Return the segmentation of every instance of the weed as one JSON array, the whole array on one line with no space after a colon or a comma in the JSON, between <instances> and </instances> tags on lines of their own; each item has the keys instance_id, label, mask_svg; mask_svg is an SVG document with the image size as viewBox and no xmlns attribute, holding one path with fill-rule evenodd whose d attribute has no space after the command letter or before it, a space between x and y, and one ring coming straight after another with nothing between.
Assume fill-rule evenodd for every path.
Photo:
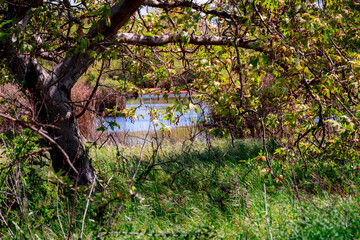
<instances>
[{"instance_id":1,"label":"weed","mask_svg":"<svg viewBox=\"0 0 360 240\"><path fill-rule=\"evenodd\" d=\"M132 188L127 190L128 182L137 164L141 149L139 146L127 147L104 146L89 149L98 173L98 186L73 189L71 183L59 175L55 175L46 161L46 155L34 157L0 172L0 232L3 237L28 238L53 238L88 239L92 238L111 239L270 239L270 232L274 239L352 239L359 238L360 214L358 210L359 198L356 175L346 170L346 165L331 171L325 163L301 173L301 163L296 163L291 166L284 162L273 164L277 168L282 168L283 179L273 179L269 173L265 162L259 161L262 147L260 142L253 140L236 140L233 144L225 140L213 140L212 147L200 142L180 144L163 144L154 157L153 150L149 146L144 149L138 176L143 175L141 179L136 178ZM2 166L7 165L17 154L18 158L39 148L37 139L26 141L32 137L31 133L24 132L17 135L10 141L3 136L3 140L6 144L7 160L2 162ZM10 143L22 144L23 148L15 148ZM148 171L149 162L153 164L152 171ZM295 178L297 189L293 183Z\"/></svg>"}]
</instances>

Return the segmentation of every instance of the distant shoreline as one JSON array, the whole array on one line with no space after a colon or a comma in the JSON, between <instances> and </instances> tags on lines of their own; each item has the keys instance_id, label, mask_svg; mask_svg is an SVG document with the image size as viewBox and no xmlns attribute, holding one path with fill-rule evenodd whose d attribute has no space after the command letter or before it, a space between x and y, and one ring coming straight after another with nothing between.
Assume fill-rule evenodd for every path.
<instances>
[{"instance_id":1,"label":"distant shoreline","mask_svg":"<svg viewBox=\"0 0 360 240\"><path fill-rule=\"evenodd\" d=\"M170 94L174 94L174 91L161 88L140 88L137 92L129 93L128 93L126 97L129 98L136 98L140 96L141 95L152 95L157 96L164 95L165 93L169 95ZM197 94L193 91L190 91L182 90L178 92L180 93L178 94L182 94L186 96L188 95L192 95ZM139 94L137 95L137 97L135 93Z\"/></svg>"}]
</instances>

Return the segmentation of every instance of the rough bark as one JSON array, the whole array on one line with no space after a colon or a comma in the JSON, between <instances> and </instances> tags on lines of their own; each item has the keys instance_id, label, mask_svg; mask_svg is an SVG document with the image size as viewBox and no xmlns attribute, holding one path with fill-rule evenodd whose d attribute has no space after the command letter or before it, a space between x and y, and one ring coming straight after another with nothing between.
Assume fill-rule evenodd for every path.
<instances>
[{"instance_id":1,"label":"rough bark","mask_svg":"<svg viewBox=\"0 0 360 240\"><path fill-rule=\"evenodd\" d=\"M50 151L53 167L56 172L61 170L71 178L77 181L77 185L85 185L93 181L95 176L91 161L86 151L76 125L75 121L74 112L69 103L70 99L70 93L68 89L63 86L55 85L50 87L48 92L43 97L45 103L39 107L41 107L40 111L43 122L46 121L51 124L55 125L59 128L49 129L50 136L54 136L55 140L67 154L77 171L76 173L67 162L57 147Z\"/></svg>"},{"instance_id":2,"label":"rough bark","mask_svg":"<svg viewBox=\"0 0 360 240\"><path fill-rule=\"evenodd\" d=\"M187 42L191 44L198 45L208 45L231 46L235 46L240 47L245 49L249 49L261 52L266 52L262 47L255 46L254 42L255 43L257 39L247 40L243 38L229 37L222 37L209 35L199 36L193 35L185 36L181 36L181 34L168 34L152 36L148 36L140 35L129 33L118 33L117 36L117 43L122 43L138 45L155 46L161 46L170 43L174 43Z\"/></svg>"},{"instance_id":3,"label":"rough bark","mask_svg":"<svg viewBox=\"0 0 360 240\"><path fill-rule=\"evenodd\" d=\"M45 70L38 62L35 58L20 53L13 45L12 40L5 42L0 42L0 59L7 61L9 68L20 82L24 82L26 87L30 92L29 97L34 104L37 113L36 120L42 123L57 126L53 128L44 129L57 145L50 150L51 157L53 168L57 172L61 171L63 175L67 175L72 179L76 181L78 185L85 185L95 180L95 173L88 155L78 131L75 121L75 114L70 104L70 93L72 88L79 78L95 60L87 54L68 56L51 70ZM119 4L111 8L111 13L109 17L111 23L109 27L102 19L91 28L86 36L92 43L88 49L100 53L105 49L100 47L100 44L92 41L93 38L101 34L108 40L112 39L120 28L124 25L144 0L124 0ZM22 16L17 16L20 22Z\"/></svg>"},{"instance_id":4,"label":"rough bark","mask_svg":"<svg viewBox=\"0 0 360 240\"><path fill-rule=\"evenodd\" d=\"M51 149L50 152L53 167L56 172L62 171L63 175L67 175L72 179L77 181L77 185L85 185L93 181L95 176L91 161L85 150L75 122L73 110L70 105L70 92L71 88L65 87L60 79L56 84L49 86L49 83L53 81L54 74L42 68L36 60L19 54L16 49L11 46L11 41L1 45L2 49L1 56L6 58L9 67L12 71L17 79L24 80L25 88L29 90L29 95L30 100L33 104L36 111L36 120L41 123L56 126L56 128L45 128L44 130L55 141L58 146ZM66 158L60 148L64 151L68 158ZM68 163L69 159L75 169Z\"/></svg>"},{"instance_id":5,"label":"rough bark","mask_svg":"<svg viewBox=\"0 0 360 240\"><path fill-rule=\"evenodd\" d=\"M70 93L72 88L81 76L95 60L88 54L71 55L66 57L51 70L47 70L42 67L33 56L20 54L10 40L4 43L0 41L0 60L7 60L9 68L20 82L25 82L26 87L30 92L29 96L34 104L37 111L37 120L42 123L58 126L55 128L44 129L54 140L58 146L53 148L50 152L53 166L56 172L61 171L72 179L77 181L77 185L84 185L94 181L95 175L90 159L85 150L82 140L79 135L75 120L74 112L70 104ZM90 44L87 49L99 53L105 50L104 45L111 44L116 44L121 42L133 44L155 45L161 45L171 42L180 42L186 39L178 35L165 35L152 37L135 35L127 33L118 34L119 40L114 39L118 31L128 20L140 6L144 0L121 0L119 4L112 7L111 12L107 21L103 20L98 21L88 32L84 37L88 39ZM234 39L226 37L206 36L195 36L191 35L188 39L191 44L204 45L232 45L264 52L264 48L258 47L254 44L255 40ZM155 7L176 7L167 2L147 1L148 5L158 5ZM235 17L225 12L212 11L207 13L216 14L220 16ZM196 10L204 10L192 2L185 2L184 3L189 4ZM16 16L19 21L25 17L26 12L22 10L22 13ZM99 34L104 37L104 41L100 42L96 42L95 40ZM68 157L64 157L64 151ZM31 7L28 3L27 8Z\"/></svg>"}]
</instances>

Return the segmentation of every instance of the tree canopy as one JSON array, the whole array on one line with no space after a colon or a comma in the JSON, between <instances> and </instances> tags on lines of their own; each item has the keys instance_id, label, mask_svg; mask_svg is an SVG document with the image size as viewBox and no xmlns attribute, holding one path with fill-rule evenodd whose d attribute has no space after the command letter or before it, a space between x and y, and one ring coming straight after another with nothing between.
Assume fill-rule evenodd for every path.
<instances>
[{"instance_id":1,"label":"tree canopy","mask_svg":"<svg viewBox=\"0 0 360 240\"><path fill-rule=\"evenodd\" d=\"M1 6L0 58L2 67L1 83L16 83L34 106L30 120L23 120L13 112L2 113L1 117L18 123L40 133L52 147L51 156L55 170L68 172L69 176L83 184L93 181L95 175L81 138L78 134L73 103L70 96L71 90L89 68L103 62L120 61L121 77L131 79L138 73L142 81L151 81L155 87L165 82L175 94L184 89L197 93L196 98L211 106L213 122L208 131L218 136L244 137L250 135L263 138L264 143L271 140L276 142L278 148L273 156L264 148L267 163L270 169L274 168L274 159L285 159L290 157L303 162L305 168L311 167L306 160L309 155L314 156L320 161L330 161L338 164L359 159L359 62L359 15L360 5L355 1L304 1L264 0L154 1L150 0L90 1L72 2L66 1L4 1ZM189 109L200 102L192 99L184 99L176 105ZM270 172L274 178L279 174L274 171ZM173 117L169 108L169 118Z\"/></svg>"}]
</instances>

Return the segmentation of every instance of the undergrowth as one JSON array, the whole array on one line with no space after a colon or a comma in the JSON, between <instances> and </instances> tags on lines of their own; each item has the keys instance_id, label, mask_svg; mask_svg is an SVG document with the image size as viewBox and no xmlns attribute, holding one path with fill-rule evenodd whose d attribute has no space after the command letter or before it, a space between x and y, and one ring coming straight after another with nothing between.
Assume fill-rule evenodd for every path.
<instances>
[{"instance_id":1,"label":"undergrowth","mask_svg":"<svg viewBox=\"0 0 360 240\"><path fill-rule=\"evenodd\" d=\"M4 156L1 161L0 184L0 234L1 238L34 239L197 239L350 239L358 238L360 234L360 203L357 171L345 171L347 165L335 169L324 163L320 165L314 164L305 171L301 162L288 162L273 158L273 169L269 169L264 158L263 146L260 141L252 140L212 140L212 145L198 142L178 144L165 144L155 147L145 147L105 146L93 148L90 152L98 177L98 183L93 186L73 188L70 181L51 170L45 152L41 157L31 156L10 167L6 167L11 159L23 159L23 152L10 145L3 145ZM3 142L7 142L7 138L16 138L16 144L32 151L39 149L32 135L27 137L3 136ZM131 181L141 154L141 163L133 182ZM268 148L271 153L275 152L275 147L270 144ZM271 171L276 174L276 178L272 177Z\"/></svg>"}]
</instances>

